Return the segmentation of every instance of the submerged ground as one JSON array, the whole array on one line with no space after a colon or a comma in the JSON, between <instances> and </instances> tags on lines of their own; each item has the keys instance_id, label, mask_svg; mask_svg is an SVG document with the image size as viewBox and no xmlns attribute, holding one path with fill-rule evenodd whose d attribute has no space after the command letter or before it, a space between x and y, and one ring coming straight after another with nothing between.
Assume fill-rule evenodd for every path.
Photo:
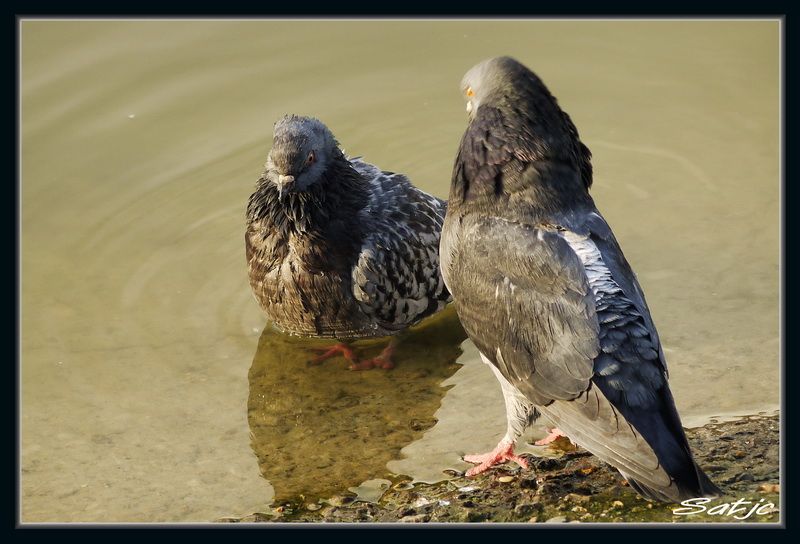
<instances>
[{"instance_id":1,"label":"submerged ground","mask_svg":"<svg viewBox=\"0 0 800 544\"><path fill-rule=\"evenodd\" d=\"M380 488L335 496L323 501L304 502L301 498L278 505L271 511L240 518L226 518L218 521L237 522L399 522L403 523L470 522L557 523L570 522L595 523L624 522L717 522L738 523L779 522L779 453L780 449L778 416L747 418L689 430L687 434L697 460L724 492L724 496L706 503L706 512L679 516L672 511L680 505L651 503L641 498L627 486L616 471L590 454L562 442L557 445L556 457L537 458L526 454L531 462L531 470L520 470L517 465L508 464L474 478L465 478L462 473L452 472L452 479L433 484L413 484L399 477L393 482L385 481L383 494ZM741 499L735 513L727 505Z\"/></svg>"}]
</instances>

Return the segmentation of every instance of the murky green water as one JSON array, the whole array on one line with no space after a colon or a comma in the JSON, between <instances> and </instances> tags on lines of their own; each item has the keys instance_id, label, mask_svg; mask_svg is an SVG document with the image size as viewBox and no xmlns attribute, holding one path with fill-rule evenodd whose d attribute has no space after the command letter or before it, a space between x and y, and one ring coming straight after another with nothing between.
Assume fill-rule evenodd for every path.
<instances>
[{"instance_id":1,"label":"murky green water","mask_svg":"<svg viewBox=\"0 0 800 544\"><path fill-rule=\"evenodd\" d=\"M306 368L302 345L269 332L247 284L243 245L244 205L265 160L275 119L288 112L318 116L330 126L346 150L390 170L405 172L423 189L446 197L455 151L466 121L457 85L467 68L490 55L512 54L536 70L572 117L594 155L596 202L614 229L645 290L669 360L673 392L686 424L697 424L714 415L747 414L778 408L779 124L779 23L734 21L27 21L21 25L21 509L23 521L200 521L263 510L276 496L325 494L398 472L429 481L444 477L442 469L464 467L458 455L492 446L504 431L503 408L497 381L481 363L451 314L409 336L393 372L349 373L341 360Z\"/></svg>"}]
</instances>

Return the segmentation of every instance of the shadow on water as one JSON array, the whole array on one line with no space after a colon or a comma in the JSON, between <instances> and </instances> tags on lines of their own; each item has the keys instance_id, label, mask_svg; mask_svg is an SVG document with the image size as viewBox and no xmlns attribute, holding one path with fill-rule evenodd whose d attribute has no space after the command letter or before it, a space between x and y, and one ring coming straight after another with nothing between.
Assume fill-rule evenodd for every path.
<instances>
[{"instance_id":1,"label":"shadow on water","mask_svg":"<svg viewBox=\"0 0 800 544\"><path fill-rule=\"evenodd\" d=\"M343 358L330 359L319 365L308 365L313 348L332 344L330 340L299 338L285 335L267 326L261 336L249 373L248 419L251 433L251 444L258 461L261 473L275 488L275 503L305 499L326 498L371 479L389 475L386 464L399 456L400 449L417 439L436 423L434 416L447 389L439 385L462 366L455 361L463 353L460 346L466 337L452 306L399 337L395 357L396 367L391 370L349 371ZM387 338L354 343L359 357L375 356L385 345Z\"/></svg>"}]
</instances>

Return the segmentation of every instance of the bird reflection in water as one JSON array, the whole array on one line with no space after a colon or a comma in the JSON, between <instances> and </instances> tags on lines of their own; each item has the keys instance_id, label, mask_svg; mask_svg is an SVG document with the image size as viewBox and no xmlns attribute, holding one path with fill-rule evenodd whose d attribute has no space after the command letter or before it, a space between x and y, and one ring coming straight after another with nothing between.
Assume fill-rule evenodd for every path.
<instances>
[{"instance_id":1,"label":"bird reflection in water","mask_svg":"<svg viewBox=\"0 0 800 544\"><path fill-rule=\"evenodd\" d=\"M272 485L275 491L274 504L327 498L370 479L390 476L385 464L399 456L400 449L418 439L436 423L434 416L446 391L440 384L461 366L456 361L462 352L461 345L467 336L460 324L453 308L450 307L409 330L397 345L395 369L385 372L343 372L341 366L333 364L308 365L308 349L323 345L327 341L289 336L267 326L261 335L249 374L248 420L251 432L251 443L262 474ZM379 352L383 344L380 339L358 341L365 353Z\"/></svg>"}]
</instances>

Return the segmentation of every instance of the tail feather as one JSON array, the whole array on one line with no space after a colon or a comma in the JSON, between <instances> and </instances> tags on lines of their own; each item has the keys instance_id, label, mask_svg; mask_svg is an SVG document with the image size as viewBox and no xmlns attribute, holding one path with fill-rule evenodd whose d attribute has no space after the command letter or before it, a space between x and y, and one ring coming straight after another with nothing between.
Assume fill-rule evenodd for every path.
<instances>
[{"instance_id":1,"label":"tail feather","mask_svg":"<svg viewBox=\"0 0 800 544\"><path fill-rule=\"evenodd\" d=\"M662 439L672 444L668 451L662 453L663 445L658 443L655 448L647 438L609 401L598 387L590 387L580 398L570 401L555 401L539 409L572 440L603 460L617 468L635 490L645 497L664 502L679 502L687 498L716 496L721 492L694 462L686 444L685 452L681 454L683 447L676 447L685 436L668 438L666 428L662 433ZM658 413L652 413L653 418L658 420Z\"/></svg>"}]
</instances>

